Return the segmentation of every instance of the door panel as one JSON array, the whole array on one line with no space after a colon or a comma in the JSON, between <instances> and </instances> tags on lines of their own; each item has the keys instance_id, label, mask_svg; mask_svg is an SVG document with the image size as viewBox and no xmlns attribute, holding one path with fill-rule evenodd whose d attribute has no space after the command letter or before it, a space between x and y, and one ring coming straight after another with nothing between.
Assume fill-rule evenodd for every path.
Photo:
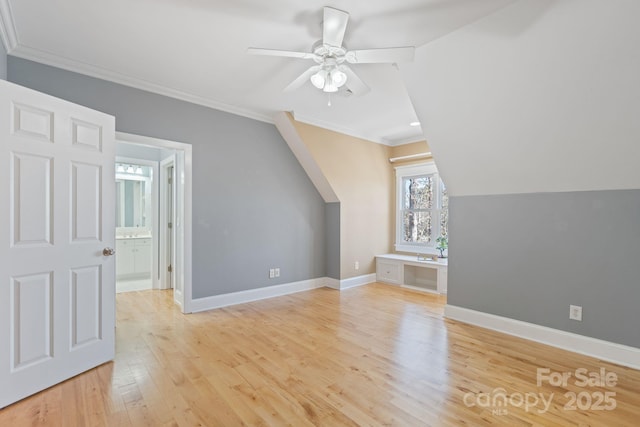
<instances>
[{"instance_id":1,"label":"door panel","mask_svg":"<svg viewBox=\"0 0 640 427\"><path fill-rule=\"evenodd\" d=\"M100 202L102 199L101 190L102 186L101 179L102 173L100 165L72 162L71 167L72 171L71 178L71 188L72 206L71 210L72 240L75 242L85 240L99 241L102 228L101 223L101 209Z\"/></svg>"},{"instance_id":2,"label":"door panel","mask_svg":"<svg viewBox=\"0 0 640 427\"><path fill-rule=\"evenodd\" d=\"M18 135L24 136L30 139L38 140L45 142L53 143L53 112L44 110L35 106L25 105L15 102L13 104L13 126L12 133Z\"/></svg>"},{"instance_id":3,"label":"door panel","mask_svg":"<svg viewBox=\"0 0 640 427\"><path fill-rule=\"evenodd\" d=\"M52 333L52 273L45 273L11 278L11 316L12 322L11 329L14 333L9 350L13 359L10 367L15 371L49 359L53 356L51 331Z\"/></svg>"},{"instance_id":4,"label":"door panel","mask_svg":"<svg viewBox=\"0 0 640 427\"><path fill-rule=\"evenodd\" d=\"M28 154L12 153L10 167L10 186L12 209L10 220L10 228L12 232L12 245L52 244L52 209L51 196L53 188L52 171L52 158Z\"/></svg>"},{"instance_id":5,"label":"door panel","mask_svg":"<svg viewBox=\"0 0 640 427\"><path fill-rule=\"evenodd\" d=\"M0 408L94 367L113 359L115 348L115 258L103 255L103 249L115 245L114 183L115 129L113 117L0 80L0 160L9 168L0 168L0 385Z\"/></svg>"},{"instance_id":6,"label":"door panel","mask_svg":"<svg viewBox=\"0 0 640 427\"><path fill-rule=\"evenodd\" d=\"M71 292L71 345L72 351L78 347L102 339L102 333L101 315L102 301L102 281L101 266L97 265L83 268L72 269Z\"/></svg>"},{"instance_id":7,"label":"door panel","mask_svg":"<svg viewBox=\"0 0 640 427\"><path fill-rule=\"evenodd\" d=\"M100 125L86 122L76 119L72 119L73 132L72 139L72 143L74 146L92 151L102 151L102 130Z\"/></svg>"}]
</instances>

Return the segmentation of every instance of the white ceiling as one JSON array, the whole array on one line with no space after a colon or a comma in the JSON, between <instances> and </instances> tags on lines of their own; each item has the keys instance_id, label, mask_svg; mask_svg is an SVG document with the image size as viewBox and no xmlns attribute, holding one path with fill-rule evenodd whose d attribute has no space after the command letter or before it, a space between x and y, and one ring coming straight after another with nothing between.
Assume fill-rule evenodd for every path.
<instances>
[{"instance_id":1,"label":"white ceiling","mask_svg":"<svg viewBox=\"0 0 640 427\"><path fill-rule=\"evenodd\" d=\"M344 45L352 49L404 46L420 46L490 14L516 0L385 0L355 1L235 0L113 0L103 2L80 0L0 0L1 30L3 41L9 54L266 121L272 121L276 112L292 111L298 120L385 144L394 145L423 139L421 127L410 127L409 123L417 118L398 69L386 64L359 64L351 67L373 90L362 96L333 96L329 108L327 95L308 84L290 94L281 90L313 63L308 60L246 55L248 46L290 50L309 51L313 43L321 38L322 7L329 6L350 12Z\"/></svg>"}]
</instances>

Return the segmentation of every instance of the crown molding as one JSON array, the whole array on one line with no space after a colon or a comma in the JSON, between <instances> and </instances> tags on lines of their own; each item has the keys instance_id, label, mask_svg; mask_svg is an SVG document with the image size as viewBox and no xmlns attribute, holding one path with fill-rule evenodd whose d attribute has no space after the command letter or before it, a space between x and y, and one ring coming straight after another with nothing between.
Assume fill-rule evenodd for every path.
<instances>
[{"instance_id":1,"label":"crown molding","mask_svg":"<svg viewBox=\"0 0 640 427\"><path fill-rule=\"evenodd\" d=\"M421 135L417 136L409 137L391 141L388 141L387 145L394 147L397 146L405 145L418 142L426 142L426 138L424 136Z\"/></svg>"},{"instance_id":2,"label":"crown molding","mask_svg":"<svg viewBox=\"0 0 640 427\"><path fill-rule=\"evenodd\" d=\"M219 102L203 97L136 78L130 76L59 56L43 51L22 45L17 45L11 52L12 56L18 57L73 72L127 86L173 98L256 120L273 124L273 119L270 115L224 103Z\"/></svg>"},{"instance_id":3,"label":"crown molding","mask_svg":"<svg viewBox=\"0 0 640 427\"><path fill-rule=\"evenodd\" d=\"M84 63L55 55L23 45L18 45L12 18L8 20L11 25L7 26L5 7L9 7L6 0L0 0L0 33L4 44L13 43L12 47L6 51L16 57L63 69L69 71L161 95L264 122L274 124L274 116L215 101L196 95L153 83ZM375 138L347 127L337 126L331 123L293 112L294 120L371 142L388 146L397 146L426 140L422 137L418 136L394 141L390 141L383 138ZM4 32L7 27L10 31Z\"/></svg>"},{"instance_id":4,"label":"crown molding","mask_svg":"<svg viewBox=\"0 0 640 427\"><path fill-rule=\"evenodd\" d=\"M296 121L304 123L332 131L375 143L392 147L418 142L426 141L425 137L421 135L395 140L389 140L385 138L375 138L371 136L346 127L338 126L328 122L304 115L298 114L294 111L291 113Z\"/></svg>"},{"instance_id":5,"label":"crown molding","mask_svg":"<svg viewBox=\"0 0 640 427\"><path fill-rule=\"evenodd\" d=\"M14 49L18 46L18 39L12 12L9 0L0 0L0 37L7 53L7 54L12 53Z\"/></svg>"}]
</instances>

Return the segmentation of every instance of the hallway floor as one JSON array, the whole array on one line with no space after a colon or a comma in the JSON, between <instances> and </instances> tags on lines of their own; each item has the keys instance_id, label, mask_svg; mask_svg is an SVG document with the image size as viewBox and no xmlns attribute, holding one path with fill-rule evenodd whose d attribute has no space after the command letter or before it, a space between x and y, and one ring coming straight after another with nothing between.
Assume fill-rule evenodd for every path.
<instances>
[{"instance_id":1,"label":"hallway floor","mask_svg":"<svg viewBox=\"0 0 640 427\"><path fill-rule=\"evenodd\" d=\"M133 291L152 290L152 282L150 278L149 279L131 280L120 280L116 282L116 293L129 292Z\"/></svg>"}]
</instances>

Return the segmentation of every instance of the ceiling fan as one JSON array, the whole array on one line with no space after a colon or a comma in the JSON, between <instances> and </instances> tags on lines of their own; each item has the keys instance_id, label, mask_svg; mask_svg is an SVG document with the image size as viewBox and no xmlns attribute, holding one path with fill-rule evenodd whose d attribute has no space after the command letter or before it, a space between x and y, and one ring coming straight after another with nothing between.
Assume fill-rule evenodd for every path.
<instances>
[{"instance_id":1,"label":"ceiling fan","mask_svg":"<svg viewBox=\"0 0 640 427\"><path fill-rule=\"evenodd\" d=\"M288 57L303 59L311 59L317 63L310 67L284 89L286 91L291 91L300 87L309 80L316 88L328 93L334 93L344 86L352 93L356 95L361 95L371 90L347 64L384 63L391 63L413 61L415 47L380 48L357 50L348 50L342 45L349 17L349 13L330 7L324 7L323 38L314 44L311 52L301 52L250 47L248 50L248 54Z\"/></svg>"}]
</instances>

